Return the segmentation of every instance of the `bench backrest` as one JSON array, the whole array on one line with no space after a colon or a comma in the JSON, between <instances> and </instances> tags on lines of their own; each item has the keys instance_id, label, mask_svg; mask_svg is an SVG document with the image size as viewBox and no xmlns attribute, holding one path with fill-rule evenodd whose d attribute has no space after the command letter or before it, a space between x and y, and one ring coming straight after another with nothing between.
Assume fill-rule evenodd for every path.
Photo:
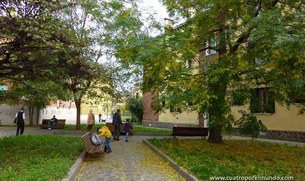
<instances>
[{"instance_id":1,"label":"bench backrest","mask_svg":"<svg viewBox=\"0 0 305 181\"><path fill-rule=\"evenodd\" d=\"M106 123L106 125L113 134L114 134L115 130L115 129L114 125L110 123ZM122 125L120 127L121 130L120 131L121 134L124 134L125 133L124 128L125 123L122 123ZM132 129L130 129L129 134L129 135L133 135L133 133Z\"/></svg>"},{"instance_id":2,"label":"bench backrest","mask_svg":"<svg viewBox=\"0 0 305 181\"><path fill-rule=\"evenodd\" d=\"M198 127L173 127L173 131L172 135L181 135L198 136L208 136L208 128Z\"/></svg>"},{"instance_id":3,"label":"bench backrest","mask_svg":"<svg viewBox=\"0 0 305 181\"><path fill-rule=\"evenodd\" d=\"M57 119L57 124L65 124L66 120L67 119ZM42 119L42 124L48 124L48 122L52 119Z\"/></svg>"},{"instance_id":4,"label":"bench backrest","mask_svg":"<svg viewBox=\"0 0 305 181\"><path fill-rule=\"evenodd\" d=\"M58 119L57 122L57 124L65 124L65 121L67 120L63 119Z\"/></svg>"},{"instance_id":5,"label":"bench backrest","mask_svg":"<svg viewBox=\"0 0 305 181\"><path fill-rule=\"evenodd\" d=\"M88 132L81 137L83 141L86 154L87 153L102 153L104 150L104 146L103 144L99 145L93 145L90 139L90 137L92 133Z\"/></svg>"}]
</instances>

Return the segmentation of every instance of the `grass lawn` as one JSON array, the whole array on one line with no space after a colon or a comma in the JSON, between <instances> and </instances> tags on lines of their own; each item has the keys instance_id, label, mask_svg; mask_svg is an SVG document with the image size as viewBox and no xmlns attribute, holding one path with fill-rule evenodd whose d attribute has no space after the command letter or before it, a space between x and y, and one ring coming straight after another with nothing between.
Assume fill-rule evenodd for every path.
<instances>
[{"instance_id":1,"label":"grass lawn","mask_svg":"<svg viewBox=\"0 0 305 181\"><path fill-rule=\"evenodd\" d=\"M142 133L157 134L169 134L173 131L170 129L164 129L158 128L146 127L139 125L134 125L133 130L133 131L135 134L138 133Z\"/></svg>"},{"instance_id":2,"label":"grass lawn","mask_svg":"<svg viewBox=\"0 0 305 181\"><path fill-rule=\"evenodd\" d=\"M69 170L83 150L83 145L81 139L78 137L73 137L46 135L24 135L22 136L4 137L0 139L0 180L62 180L67 174Z\"/></svg>"},{"instance_id":3,"label":"grass lawn","mask_svg":"<svg viewBox=\"0 0 305 181\"><path fill-rule=\"evenodd\" d=\"M164 129L158 128L146 127L139 125L134 125L133 127L133 131L135 134L140 133L158 134L169 134L173 131L170 129ZM75 130L75 125L65 125L65 130ZM87 127L87 125L85 124L81 124L81 129L82 131L86 131ZM98 125L94 125L93 129L95 132L97 128L102 126L105 124L96 124Z\"/></svg>"},{"instance_id":4,"label":"grass lawn","mask_svg":"<svg viewBox=\"0 0 305 181\"><path fill-rule=\"evenodd\" d=\"M179 165L201 180L210 180L210 177L217 176L251 176L255 175L260 176L277 176L281 177L288 176L293 176L295 180L305 180L305 147L293 146L272 143L253 141L226 140L224 144L213 144L209 143L205 140L199 139L173 139L167 138L165 139L151 139L149 142L167 155Z\"/></svg>"}]
</instances>

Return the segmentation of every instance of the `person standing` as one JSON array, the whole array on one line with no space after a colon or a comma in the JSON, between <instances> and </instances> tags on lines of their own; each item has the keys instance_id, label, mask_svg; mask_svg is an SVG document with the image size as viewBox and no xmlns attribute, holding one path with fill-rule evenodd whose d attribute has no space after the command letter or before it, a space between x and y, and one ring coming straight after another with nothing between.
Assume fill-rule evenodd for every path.
<instances>
[{"instance_id":1,"label":"person standing","mask_svg":"<svg viewBox=\"0 0 305 181\"><path fill-rule=\"evenodd\" d=\"M119 141L119 139L121 128L122 122L119 108L117 111L113 116L113 123L115 128L114 133L113 139Z\"/></svg>"},{"instance_id":2,"label":"person standing","mask_svg":"<svg viewBox=\"0 0 305 181\"><path fill-rule=\"evenodd\" d=\"M16 136L20 135L18 134L22 135L24 131L25 121L25 117L24 108L21 108L20 111L17 112L15 118L17 121L17 127Z\"/></svg>"},{"instance_id":3,"label":"person standing","mask_svg":"<svg viewBox=\"0 0 305 181\"><path fill-rule=\"evenodd\" d=\"M126 123L124 124L125 138L125 142L128 142L128 139L129 133L132 128L132 124L129 123L129 119L126 119Z\"/></svg>"},{"instance_id":4,"label":"person standing","mask_svg":"<svg viewBox=\"0 0 305 181\"><path fill-rule=\"evenodd\" d=\"M95 125L95 116L92 109L89 109L89 111L87 121L87 130L88 132L92 132L93 125Z\"/></svg>"}]
</instances>

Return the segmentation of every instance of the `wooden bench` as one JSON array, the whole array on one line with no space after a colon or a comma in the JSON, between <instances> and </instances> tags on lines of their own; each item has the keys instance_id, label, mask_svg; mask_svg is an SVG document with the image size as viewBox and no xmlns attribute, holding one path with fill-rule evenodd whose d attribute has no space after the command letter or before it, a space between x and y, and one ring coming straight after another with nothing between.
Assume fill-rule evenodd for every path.
<instances>
[{"instance_id":1,"label":"wooden bench","mask_svg":"<svg viewBox=\"0 0 305 181\"><path fill-rule=\"evenodd\" d=\"M65 125L66 120L64 119L57 119L57 123L53 125L52 124L52 129L63 129ZM43 129L48 129L49 127L48 123L50 122L50 119L43 119L41 125L40 123L40 128Z\"/></svg>"},{"instance_id":2,"label":"wooden bench","mask_svg":"<svg viewBox=\"0 0 305 181\"><path fill-rule=\"evenodd\" d=\"M90 154L97 153L103 153L104 151L104 146L105 148L104 144L97 145L93 145L91 142L90 138L92 134L91 132L88 132L81 137L82 139L84 144L85 152Z\"/></svg>"},{"instance_id":3,"label":"wooden bench","mask_svg":"<svg viewBox=\"0 0 305 181\"><path fill-rule=\"evenodd\" d=\"M205 138L206 138L207 135L208 137L208 132L209 132L208 128L198 127L174 127L172 128L172 132L171 137L172 135L175 139L177 135L178 136L201 136Z\"/></svg>"},{"instance_id":4,"label":"wooden bench","mask_svg":"<svg viewBox=\"0 0 305 181\"><path fill-rule=\"evenodd\" d=\"M111 123L106 123L107 128L108 127L112 134L114 134L115 128L113 124ZM121 129L120 132L121 135L125 135L124 127L125 123L122 123L121 127L119 128ZM132 126L129 132L129 135L133 135Z\"/></svg>"}]
</instances>

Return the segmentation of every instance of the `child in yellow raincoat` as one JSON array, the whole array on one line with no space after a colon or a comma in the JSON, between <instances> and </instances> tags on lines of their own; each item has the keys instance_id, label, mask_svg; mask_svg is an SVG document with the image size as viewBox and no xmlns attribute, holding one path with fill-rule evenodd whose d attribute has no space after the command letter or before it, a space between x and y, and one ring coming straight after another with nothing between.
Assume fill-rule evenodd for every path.
<instances>
[{"instance_id":1,"label":"child in yellow raincoat","mask_svg":"<svg viewBox=\"0 0 305 181\"><path fill-rule=\"evenodd\" d=\"M110 143L112 135L112 134L108 127L106 126L101 127L103 128L98 128L98 135L99 137L104 136L105 136L105 152L109 153L110 152L112 151L110 147Z\"/></svg>"}]
</instances>

